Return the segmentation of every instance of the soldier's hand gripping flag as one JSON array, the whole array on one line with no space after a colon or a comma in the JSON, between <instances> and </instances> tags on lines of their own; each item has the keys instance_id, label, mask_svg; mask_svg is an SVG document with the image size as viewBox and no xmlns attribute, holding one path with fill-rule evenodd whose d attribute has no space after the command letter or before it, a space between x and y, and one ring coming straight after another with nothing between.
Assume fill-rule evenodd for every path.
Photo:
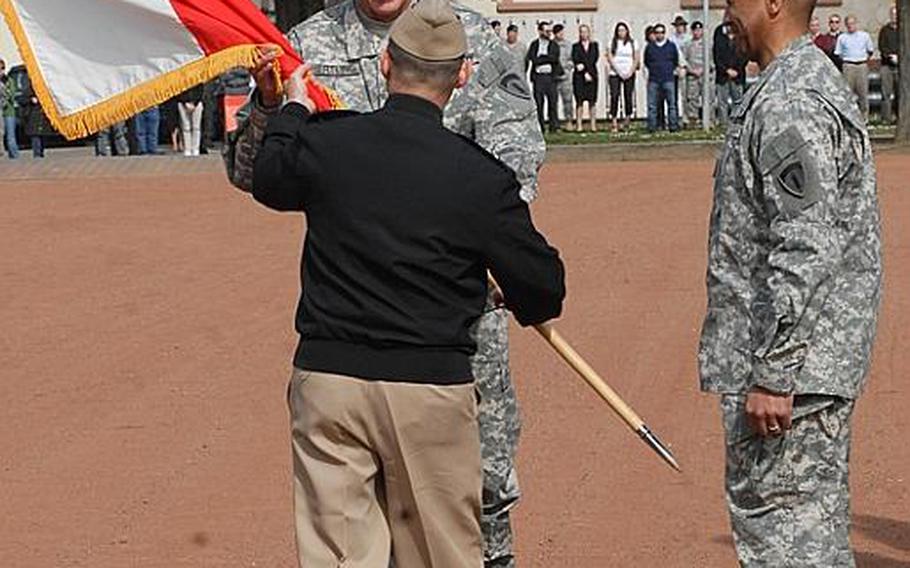
<instances>
[{"instance_id":1,"label":"soldier's hand gripping flag","mask_svg":"<svg viewBox=\"0 0 910 568\"><path fill-rule=\"evenodd\" d=\"M281 77L286 80L302 61L282 35L250 0L0 0L0 7L24 61L36 95L54 127L68 139L86 136L236 67L253 67L263 49L279 49L283 53L278 60ZM341 103L334 94L308 77L308 95L320 111L341 107Z\"/></svg>"}]
</instances>

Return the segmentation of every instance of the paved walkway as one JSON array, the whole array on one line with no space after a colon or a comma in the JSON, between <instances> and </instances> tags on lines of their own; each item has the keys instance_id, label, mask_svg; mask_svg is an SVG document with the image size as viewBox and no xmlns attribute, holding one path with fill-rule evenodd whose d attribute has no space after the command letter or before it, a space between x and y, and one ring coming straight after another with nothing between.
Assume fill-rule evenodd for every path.
<instances>
[{"instance_id":1,"label":"paved walkway","mask_svg":"<svg viewBox=\"0 0 910 568\"><path fill-rule=\"evenodd\" d=\"M25 152L19 160L0 159L0 178L7 180L16 180L136 177L151 177L181 174L197 174L223 172L223 164L220 154L216 152L211 154L192 158L176 154L155 156L105 157L95 157L91 147L48 149L46 159L35 159Z\"/></svg>"}]
</instances>

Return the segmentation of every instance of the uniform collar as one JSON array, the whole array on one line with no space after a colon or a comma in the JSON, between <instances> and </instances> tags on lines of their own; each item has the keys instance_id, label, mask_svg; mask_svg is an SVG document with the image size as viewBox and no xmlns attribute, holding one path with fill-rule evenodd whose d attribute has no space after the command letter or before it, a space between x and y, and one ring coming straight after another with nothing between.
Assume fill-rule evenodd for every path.
<instances>
[{"instance_id":1,"label":"uniform collar","mask_svg":"<svg viewBox=\"0 0 910 568\"><path fill-rule=\"evenodd\" d=\"M440 124L442 123L442 110L430 101L416 96L404 94L391 94L386 103L385 107L390 110L420 116L434 121Z\"/></svg>"},{"instance_id":2,"label":"uniform collar","mask_svg":"<svg viewBox=\"0 0 910 568\"><path fill-rule=\"evenodd\" d=\"M346 50L348 59L352 61L370 57L375 57L379 55L384 38L370 32L364 24L357 10L356 4L358 0L350 0L344 14L344 25L346 40Z\"/></svg>"},{"instance_id":3,"label":"uniform collar","mask_svg":"<svg viewBox=\"0 0 910 568\"><path fill-rule=\"evenodd\" d=\"M814 43L809 35L805 34L796 39L783 49L771 63L759 76L758 80L754 85L750 86L739 106L736 114L740 115L744 114L750 108L752 100L757 96L769 79L785 61L795 56L804 49L811 47L815 49Z\"/></svg>"}]
</instances>

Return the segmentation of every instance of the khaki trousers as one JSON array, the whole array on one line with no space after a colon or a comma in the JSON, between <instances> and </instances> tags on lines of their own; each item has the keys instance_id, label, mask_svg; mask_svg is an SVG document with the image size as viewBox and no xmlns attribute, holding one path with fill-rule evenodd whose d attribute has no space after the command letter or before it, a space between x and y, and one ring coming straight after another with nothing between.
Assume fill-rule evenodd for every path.
<instances>
[{"instance_id":1,"label":"khaki trousers","mask_svg":"<svg viewBox=\"0 0 910 568\"><path fill-rule=\"evenodd\" d=\"M859 107L862 112L865 119L868 120L869 110L868 92L869 94L868 63L853 63L845 62L843 66L843 72L851 90L856 96Z\"/></svg>"},{"instance_id":2,"label":"khaki trousers","mask_svg":"<svg viewBox=\"0 0 910 568\"><path fill-rule=\"evenodd\" d=\"M333 374L294 370L287 394L291 416L296 530L299 563L302 568L387 568L392 557L397 568L482 568L483 562L480 524L482 469L474 385L436 386L365 380Z\"/></svg>"}]
</instances>

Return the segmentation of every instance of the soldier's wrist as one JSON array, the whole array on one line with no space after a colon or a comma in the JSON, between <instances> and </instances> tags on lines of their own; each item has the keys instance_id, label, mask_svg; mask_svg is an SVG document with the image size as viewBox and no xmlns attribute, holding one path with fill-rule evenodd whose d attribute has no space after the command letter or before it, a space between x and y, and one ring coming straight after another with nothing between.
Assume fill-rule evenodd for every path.
<instances>
[{"instance_id":1,"label":"soldier's wrist","mask_svg":"<svg viewBox=\"0 0 910 568\"><path fill-rule=\"evenodd\" d=\"M753 389L757 388L774 394L783 395L790 395L795 391L796 371L788 369L777 369L762 363L753 367L752 377L750 382Z\"/></svg>"},{"instance_id":2,"label":"soldier's wrist","mask_svg":"<svg viewBox=\"0 0 910 568\"><path fill-rule=\"evenodd\" d=\"M253 98L253 105L256 110L268 115L274 114L280 111L283 101L279 99L277 102L266 100L264 98L261 91L257 89L254 93Z\"/></svg>"}]
</instances>

